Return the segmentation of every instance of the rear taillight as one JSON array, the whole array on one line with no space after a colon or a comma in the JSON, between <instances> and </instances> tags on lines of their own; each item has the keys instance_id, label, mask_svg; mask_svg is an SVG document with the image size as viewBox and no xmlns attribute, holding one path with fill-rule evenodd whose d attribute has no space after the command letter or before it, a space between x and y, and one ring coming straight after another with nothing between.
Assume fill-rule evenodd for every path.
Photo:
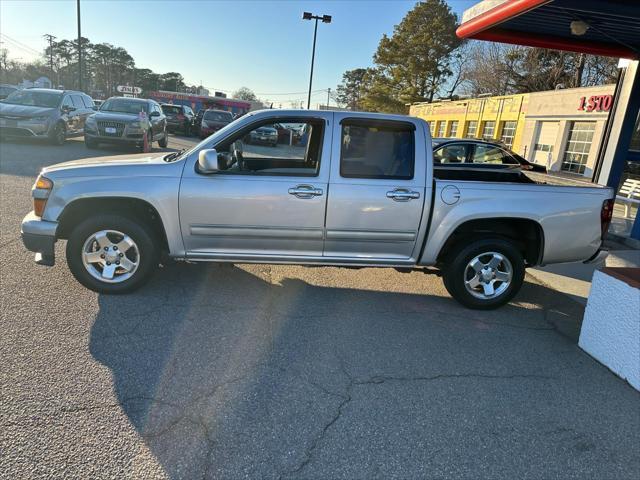
<instances>
[{"instance_id":1,"label":"rear taillight","mask_svg":"<svg viewBox=\"0 0 640 480\"><path fill-rule=\"evenodd\" d=\"M601 223L602 239L604 240L606 234L608 230L613 215L614 199L608 199L603 202L601 212Z\"/></svg>"}]
</instances>

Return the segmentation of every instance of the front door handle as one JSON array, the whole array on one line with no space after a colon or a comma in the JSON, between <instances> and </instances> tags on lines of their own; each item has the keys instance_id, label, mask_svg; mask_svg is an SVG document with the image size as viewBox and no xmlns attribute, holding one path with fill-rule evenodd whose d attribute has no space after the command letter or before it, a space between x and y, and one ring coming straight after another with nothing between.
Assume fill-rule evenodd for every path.
<instances>
[{"instance_id":1,"label":"front door handle","mask_svg":"<svg viewBox=\"0 0 640 480\"><path fill-rule=\"evenodd\" d=\"M313 186L309 185L298 185L295 187L288 189L288 193L297 197L303 199L313 198L315 196L319 196L323 195L323 190L318 188L314 188Z\"/></svg>"},{"instance_id":2,"label":"front door handle","mask_svg":"<svg viewBox=\"0 0 640 480\"><path fill-rule=\"evenodd\" d=\"M388 191L386 194L387 198L389 198L395 201L399 201L406 202L412 199L417 199L421 197L419 192L409 190L409 189L400 188L392 191Z\"/></svg>"}]
</instances>

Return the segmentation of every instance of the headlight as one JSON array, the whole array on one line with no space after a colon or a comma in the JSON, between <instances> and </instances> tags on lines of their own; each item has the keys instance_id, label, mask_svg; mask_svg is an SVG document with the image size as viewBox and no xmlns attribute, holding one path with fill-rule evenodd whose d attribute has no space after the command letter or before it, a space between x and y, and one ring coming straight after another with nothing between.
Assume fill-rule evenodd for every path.
<instances>
[{"instance_id":1,"label":"headlight","mask_svg":"<svg viewBox=\"0 0 640 480\"><path fill-rule=\"evenodd\" d=\"M34 212L36 216L42 217L49 195L53 187L53 182L49 179L40 175L39 175L32 189L32 196L34 200Z\"/></svg>"},{"instance_id":2,"label":"headlight","mask_svg":"<svg viewBox=\"0 0 640 480\"><path fill-rule=\"evenodd\" d=\"M134 129L138 129L142 128L142 125L140 121L135 121L129 124L130 128Z\"/></svg>"},{"instance_id":3,"label":"headlight","mask_svg":"<svg viewBox=\"0 0 640 480\"><path fill-rule=\"evenodd\" d=\"M89 116L86 120L85 125L94 127L98 125L97 124L96 120L93 116Z\"/></svg>"}]
</instances>

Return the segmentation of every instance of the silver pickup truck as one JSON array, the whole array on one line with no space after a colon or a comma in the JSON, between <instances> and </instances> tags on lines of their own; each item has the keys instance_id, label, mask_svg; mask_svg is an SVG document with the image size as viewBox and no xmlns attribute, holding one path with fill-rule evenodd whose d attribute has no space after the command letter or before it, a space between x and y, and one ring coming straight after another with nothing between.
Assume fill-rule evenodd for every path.
<instances>
[{"instance_id":1,"label":"silver pickup truck","mask_svg":"<svg viewBox=\"0 0 640 480\"><path fill-rule=\"evenodd\" d=\"M34 209L22 222L22 240L40 265L54 265L54 242L65 238L68 265L78 282L99 293L129 293L147 281L165 254L177 260L252 263L278 263L356 267L391 267L403 271L418 268L441 273L450 295L469 308L490 309L508 302L521 288L526 267L572 261L595 261L601 257L602 240L611 218L614 194L610 188L556 186L538 183L516 172L464 169L438 169L434 177L432 146L428 125L420 119L405 116L349 112L265 110L248 114L215 133L189 151L89 159L68 162L44 168L33 187ZM277 124L277 140L260 136Z\"/></svg>"}]
</instances>

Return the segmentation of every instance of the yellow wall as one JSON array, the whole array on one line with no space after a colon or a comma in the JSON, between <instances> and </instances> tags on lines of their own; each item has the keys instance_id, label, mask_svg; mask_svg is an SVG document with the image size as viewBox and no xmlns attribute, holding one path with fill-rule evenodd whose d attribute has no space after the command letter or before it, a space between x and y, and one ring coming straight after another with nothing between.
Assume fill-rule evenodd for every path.
<instances>
[{"instance_id":1,"label":"yellow wall","mask_svg":"<svg viewBox=\"0 0 640 480\"><path fill-rule=\"evenodd\" d=\"M525 115L529 99L529 94L512 95L439 102L414 104L410 106L410 115L421 118L429 122L433 137L439 136L463 138L467 136L470 122L476 122L475 138L482 138L482 133L488 122L495 122L493 134L490 138L496 140L501 140L504 122L515 121L516 125L515 135L511 149L519 153L521 146ZM458 126L454 136L450 133L453 125ZM444 123L444 134L440 135L441 131L440 126Z\"/></svg>"}]
</instances>

